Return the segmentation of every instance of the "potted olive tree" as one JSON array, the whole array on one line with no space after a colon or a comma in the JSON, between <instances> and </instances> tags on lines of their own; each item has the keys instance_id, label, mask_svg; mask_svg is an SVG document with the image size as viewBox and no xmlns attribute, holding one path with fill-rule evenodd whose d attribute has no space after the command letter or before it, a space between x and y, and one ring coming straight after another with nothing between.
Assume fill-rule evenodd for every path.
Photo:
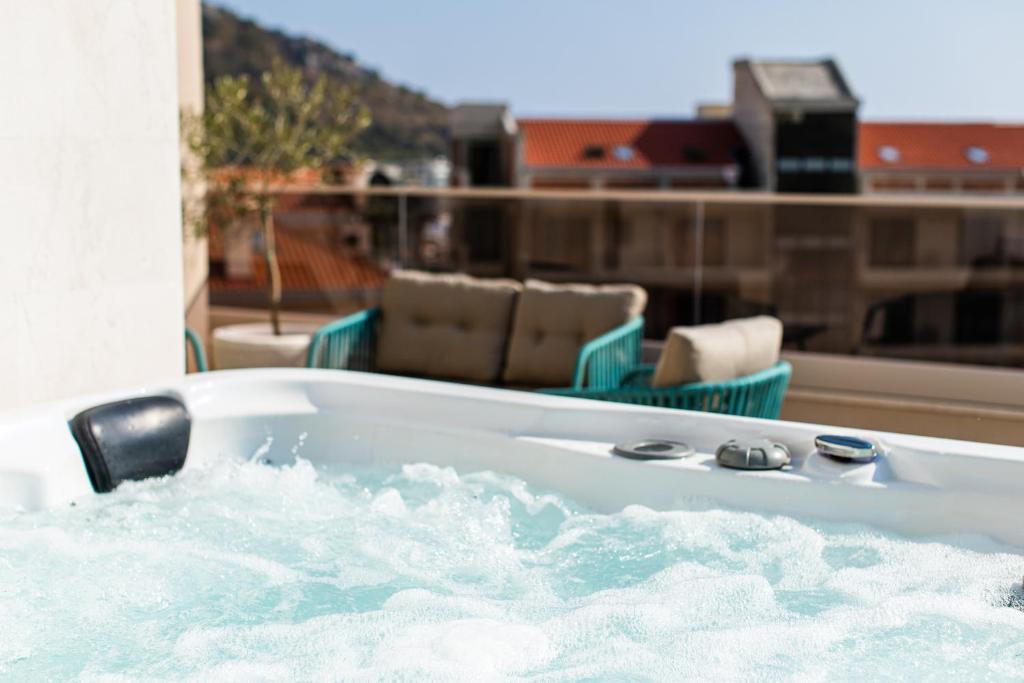
<instances>
[{"instance_id":1,"label":"potted olive tree","mask_svg":"<svg viewBox=\"0 0 1024 683\"><path fill-rule=\"evenodd\" d=\"M330 84L323 75L310 83L299 69L291 68L278 60L254 82L246 75L220 77L208 88L203 115L184 121L190 149L199 160L207 192L200 229L216 228L225 242L256 242L266 268L268 322L217 327L213 335L214 358L217 368L287 365L301 365L312 329L307 327L281 324L282 279L277 257L273 212L275 201L274 186L288 183L297 170L325 169L345 155L352 139L369 124L369 112L357 102L351 89Z\"/></svg>"}]
</instances>

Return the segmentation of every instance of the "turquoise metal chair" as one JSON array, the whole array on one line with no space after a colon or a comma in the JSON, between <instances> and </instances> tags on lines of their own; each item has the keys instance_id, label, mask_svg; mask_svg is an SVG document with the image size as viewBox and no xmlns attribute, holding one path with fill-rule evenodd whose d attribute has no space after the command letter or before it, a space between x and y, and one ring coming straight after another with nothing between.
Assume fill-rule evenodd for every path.
<instances>
[{"instance_id":1,"label":"turquoise metal chair","mask_svg":"<svg viewBox=\"0 0 1024 683\"><path fill-rule=\"evenodd\" d=\"M375 372L375 351L380 309L374 308L359 312L325 325L313 334L308 350L306 366L312 368L346 369ZM611 389L618 387L623 376L638 364L641 353L643 318L638 317L584 344L580 350L575 367L572 388L576 390L591 389Z\"/></svg>"},{"instance_id":2,"label":"turquoise metal chair","mask_svg":"<svg viewBox=\"0 0 1024 683\"><path fill-rule=\"evenodd\" d=\"M656 388L649 385L656 366L649 364L641 365L622 375L618 386L610 389L578 388L542 390L546 393L607 401L771 419L778 419L792 370L789 362L781 361L771 368L746 376L722 382L708 382L669 387Z\"/></svg>"},{"instance_id":3,"label":"turquoise metal chair","mask_svg":"<svg viewBox=\"0 0 1024 683\"><path fill-rule=\"evenodd\" d=\"M196 333L192 329L185 327L186 352L186 356L189 348L191 349L196 368L198 372L204 372L208 371L208 366L202 342Z\"/></svg>"},{"instance_id":4,"label":"turquoise metal chair","mask_svg":"<svg viewBox=\"0 0 1024 683\"><path fill-rule=\"evenodd\" d=\"M583 345L577 358L572 387L574 390L610 388L619 385L623 378L637 363L641 357L643 336L644 319L639 316L632 320L599 336Z\"/></svg>"}]
</instances>

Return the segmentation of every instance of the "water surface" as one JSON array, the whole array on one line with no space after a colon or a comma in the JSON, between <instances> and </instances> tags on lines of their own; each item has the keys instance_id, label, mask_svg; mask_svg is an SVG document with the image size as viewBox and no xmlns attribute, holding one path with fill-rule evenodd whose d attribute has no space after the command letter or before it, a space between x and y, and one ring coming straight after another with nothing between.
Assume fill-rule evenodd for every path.
<instances>
[{"instance_id":1,"label":"water surface","mask_svg":"<svg viewBox=\"0 0 1024 683\"><path fill-rule=\"evenodd\" d=\"M785 680L1021 678L1024 674L1024 612L1005 606L1024 569L1022 557L983 539L958 539L959 545L908 540L863 527L810 523L784 517L711 509L656 512L637 506L612 515L594 513L560 496L536 490L519 479L489 472L464 474L420 463L397 469L321 470L302 460L289 467L220 460L193 467L175 477L129 484L115 492L44 513L0 514L0 678L22 680L346 680L413 679Z\"/></svg>"}]
</instances>

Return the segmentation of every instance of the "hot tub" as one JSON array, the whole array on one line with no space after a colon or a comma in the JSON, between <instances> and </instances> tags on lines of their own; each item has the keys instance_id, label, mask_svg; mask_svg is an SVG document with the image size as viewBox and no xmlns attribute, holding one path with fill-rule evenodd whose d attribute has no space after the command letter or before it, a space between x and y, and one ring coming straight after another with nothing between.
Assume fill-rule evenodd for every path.
<instances>
[{"instance_id":1,"label":"hot tub","mask_svg":"<svg viewBox=\"0 0 1024 683\"><path fill-rule=\"evenodd\" d=\"M1016 678L1024 674L1024 614L1020 610L1024 450L895 434L858 433L878 445L874 462L842 462L816 452L815 436L851 430L637 407L360 373L291 369L212 372L123 394L83 398L4 417L0 431L0 676L16 678L277 679L480 678L837 678L856 670L860 676ZM96 495L67 421L94 405L146 394L177 397L192 417L185 467L174 475L123 484L112 493ZM723 442L762 437L788 447L793 463L782 470L744 471L718 466L714 453ZM694 454L672 461L640 461L616 456L614 445L652 439L687 443Z\"/></svg>"}]
</instances>

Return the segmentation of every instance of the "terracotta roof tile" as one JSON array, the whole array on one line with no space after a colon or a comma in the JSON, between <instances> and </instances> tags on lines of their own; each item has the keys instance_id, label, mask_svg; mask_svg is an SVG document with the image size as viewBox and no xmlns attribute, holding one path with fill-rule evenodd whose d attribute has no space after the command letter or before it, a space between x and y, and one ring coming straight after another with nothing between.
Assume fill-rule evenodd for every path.
<instances>
[{"instance_id":1,"label":"terracotta roof tile","mask_svg":"<svg viewBox=\"0 0 1024 683\"><path fill-rule=\"evenodd\" d=\"M685 166L730 165L734 163L733 152L744 143L731 121L615 120L567 119L518 119L524 146L524 163L529 167L627 168L638 169L669 166L676 167ZM588 147L601 147L602 158L588 158ZM617 146L632 150L631 154L616 155Z\"/></svg>"},{"instance_id":2,"label":"terracotta roof tile","mask_svg":"<svg viewBox=\"0 0 1024 683\"><path fill-rule=\"evenodd\" d=\"M896 123L866 122L859 125L858 164L861 169L873 170L892 169L978 170L986 169L1001 170L1024 168L1024 125L1006 125L982 123ZM984 149L988 159L983 163L974 163L967 158L967 150L972 147ZM881 151L885 147L896 151Z\"/></svg>"},{"instance_id":3,"label":"terracotta roof tile","mask_svg":"<svg viewBox=\"0 0 1024 683\"><path fill-rule=\"evenodd\" d=\"M276 232L276 246L281 269L284 292L308 292L312 291L331 292L377 288L382 286L387 277L386 270L367 259L344 254L324 243L314 235L305 235L297 231L278 228ZM253 276L248 279L229 279L212 272L209 281L212 292L226 292L261 291L267 288L267 275L264 261L259 253L253 253ZM209 252L211 261L222 260L223 248L216 231L210 231Z\"/></svg>"}]
</instances>

